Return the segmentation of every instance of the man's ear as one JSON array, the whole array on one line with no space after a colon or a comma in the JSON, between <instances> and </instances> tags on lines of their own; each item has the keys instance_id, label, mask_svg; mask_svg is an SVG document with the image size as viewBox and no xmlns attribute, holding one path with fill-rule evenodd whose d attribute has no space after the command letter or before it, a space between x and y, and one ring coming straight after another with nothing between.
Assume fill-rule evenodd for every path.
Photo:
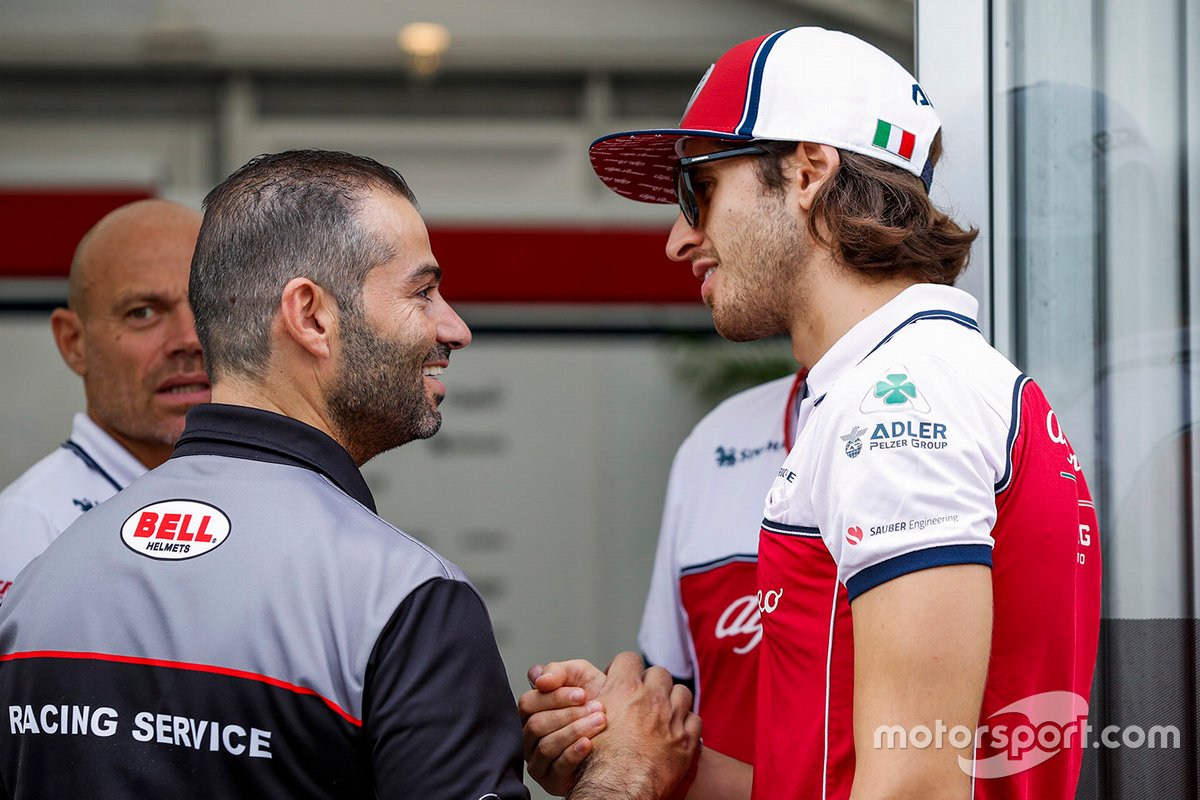
<instances>
[{"instance_id":1,"label":"man's ear","mask_svg":"<svg viewBox=\"0 0 1200 800\"><path fill-rule=\"evenodd\" d=\"M817 193L824 184L833 177L840 165L840 154L834 146L809 142L799 142L792 155L793 169L792 175L798 192L800 206L806 213L810 212Z\"/></svg>"},{"instance_id":2,"label":"man's ear","mask_svg":"<svg viewBox=\"0 0 1200 800\"><path fill-rule=\"evenodd\" d=\"M331 339L336 322L336 306L331 297L324 289L307 278L297 277L287 283L281 293L280 319L283 332L299 347L317 358L329 358L332 352Z\"/></svg>"},{"instance_id":3,"label":"man's ear","mask_svg":"<svg viewBox=\"0 0 1200 800\"><path fill-rule=\"evenodd\" d=\"M86 338L82 319L75 311L60 307L53 310L50 318L53 337L63 359L71 370L82 377L86 372L85 352L86 348Z\"/></svg>"}]
</instances>

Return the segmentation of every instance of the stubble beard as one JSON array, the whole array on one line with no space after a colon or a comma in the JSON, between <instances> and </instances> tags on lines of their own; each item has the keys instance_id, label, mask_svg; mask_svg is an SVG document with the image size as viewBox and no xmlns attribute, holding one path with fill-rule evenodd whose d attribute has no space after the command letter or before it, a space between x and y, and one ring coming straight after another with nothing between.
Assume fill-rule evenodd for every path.
<instances>
[{"instance_id":1,"label":"stubble beard","mask_svg":"<svg viewBox=\"0 0 1200 800\"><path fill-rule=\"evenodd\" d=\"M712 299L711 310L715 329L725 339L736 342L753 341L790 332L791 319L804 311L796 306L803 299L804 287L803 274L811 249L807 234L794 217L786 213L784 193L766 190L753 212L732 219L726 233L725 256L719 259L719 270L728 270L722 280L720 296ZM730 228L735 235L729 236Z\"/></svg>"},{"instance_id":2,"label":"stubble beard","mask_svg":"<svg viewBox=\"0 0 1200 800\"><path fill-rule=\"evenodd\" d=\"M445 359L449 350L440 345L429 352L398 339L389 339L379 335L360 317L346 319L343 325L341 361L336 381L327 398L331 421L341 442L357 463L361 464L378 454L415 440L433 437L440 429L442 417L436 406L442 399L435 396L432 405L427 394L421 368L427 361Z\"/></svg>"},{"instance_id":3,"label":"stubble beard","mask_svg":"<svg viewBox=\"0 0 1200 800\"><path fill-rule=\"evenodd\" d=\"M124 442L142 446L172 448L182 435L186 419L184 413L166 413L156 410L157 387L168 378L179 374L203 371L203 362L199 356L176 356L144 379L140 389L129 383L122 383L110 376L119 374L119 370L111 368L107 362L93 363L88 368L88 376L101 376L90 380L86 390L89 410L109 433Z\"/></svg>"}]
</instances>

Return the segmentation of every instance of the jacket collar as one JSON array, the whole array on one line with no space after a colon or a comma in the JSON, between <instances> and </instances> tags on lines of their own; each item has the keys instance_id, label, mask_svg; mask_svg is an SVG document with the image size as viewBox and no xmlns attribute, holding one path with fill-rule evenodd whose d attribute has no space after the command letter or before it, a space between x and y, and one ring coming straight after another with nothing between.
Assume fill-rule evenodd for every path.
<instances>
[{"instance_id":1,"label":"jacket collar","mask_svg":"<svg viewBox=\"0 0 1200 800\"><path fill-rule=\"evenodd\" d=\"M172 454L172 458L194 455L217 455L283 464L309 469L325 476L344 492L374 512L376 508L372 494L359 469L347 451L326 433L295 419L260 409L242 406L209 403L196 406L188 412L185 429Z\"/></svg>"}]
</instances>

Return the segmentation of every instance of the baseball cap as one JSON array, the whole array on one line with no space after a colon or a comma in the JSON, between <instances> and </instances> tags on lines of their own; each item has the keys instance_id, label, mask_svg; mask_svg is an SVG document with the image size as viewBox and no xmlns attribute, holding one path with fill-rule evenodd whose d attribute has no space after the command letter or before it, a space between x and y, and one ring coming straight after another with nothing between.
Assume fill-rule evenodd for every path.
<instances>
[{"instance_id":1,"label":"baseball cap","mask_svg":"<svg viewBox=\"0 0 1200 800\"><path fill-rule=\"evenodd\" d=\"M694 92L678 128L621 132L601 137L592 144L589 152L594 172L613 192L638 201L669 204L676 202L674 171L679 157L677 145L682 139L694 137L741 142L757 140L805 141L826 144L893 164L920 177L928 190L934 171L928 153L941 124L934 108L913 76L884 52L849 34L813 26L780 31L740 43L725 53L705 74Z\"/></svg>"}]
</instances>

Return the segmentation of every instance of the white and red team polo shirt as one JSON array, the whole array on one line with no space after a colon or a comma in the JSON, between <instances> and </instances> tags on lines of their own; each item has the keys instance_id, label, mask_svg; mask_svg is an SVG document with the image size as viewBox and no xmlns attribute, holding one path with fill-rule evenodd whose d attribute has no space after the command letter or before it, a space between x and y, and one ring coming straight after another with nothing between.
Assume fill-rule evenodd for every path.
<instances>
[{"instance_id":1,"label":"white and red team polo shirt","mask_svg":"<svg viewBox=\"0 0 1200 800\"><path fill-rule=\"evenodd\" d=\"M950 287L922 284L910 288L851 329L811 368L797 423L796 443L769 491L760 541L758 578L763 625L754 798L847 799L854 775L852 602L863 593L901 575L941 565L984 564L992 569L994 619L990 657L975 762L959 761L974 780L974 798L1073 799L1082 755L1079 736L1048 737L1046 747L1013 742L1016 727L1036 730L1049 720L1061 729L1082 726L1096 658L1100 611L1101 558L1094 507L1074 452L1041 389L989 345L974 322L977 304L969 295Z\"/></svg>"},{"instance_id":2,"label":"white and red team polo shirt","mask_svg":"<svg viewBox=\"0 0 1200 800\"><path fill-rule=\"evenodd\" d=\"M756 593L757 552L762 501L790 447L802 375L789 376L746 390L724 401L700 421L678 449L671 469L653 573L638 640L645 659L694 684L695 709L704 720L705 746L748 763L753 763L758 654L762 635Z\"/></svg>"},{"instance_id":3,"label":"white and red team polo shirt","mask_svg":"<svg viewBox=\"0 0 1200 800\"><path fill-rule=\"evenodd\" d=\"M18 573L82 514L115 494L145 472L147 468L84 413L76 413L73 419L71 437L60 447L37 462L0 493L0 602L2 602Z\"/></svg>"}]
</instances>

